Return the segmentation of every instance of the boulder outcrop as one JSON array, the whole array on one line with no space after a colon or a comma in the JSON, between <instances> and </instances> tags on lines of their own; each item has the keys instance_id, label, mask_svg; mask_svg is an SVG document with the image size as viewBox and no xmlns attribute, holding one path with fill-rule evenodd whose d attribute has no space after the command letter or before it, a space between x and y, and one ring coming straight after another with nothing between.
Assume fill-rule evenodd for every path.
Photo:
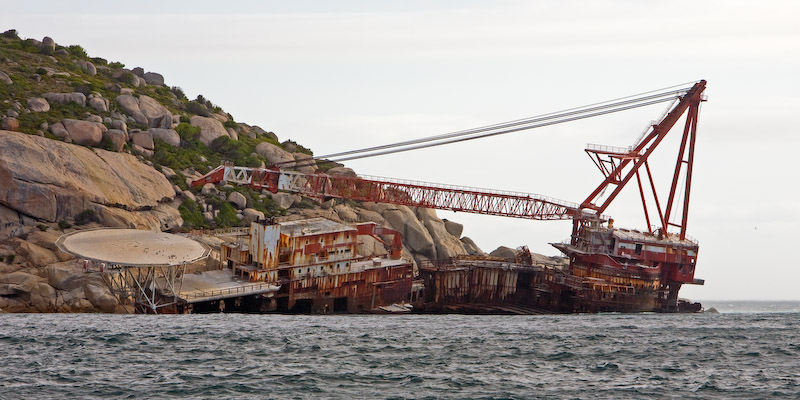
<instances>
[{"instance_id":1,"label":"boulder outcrop","mask_svg":"<svg viewBox=\"0 0 800 400\"><path fill-rule=\"evenodd\" d=\"M50 110L50 106L46 99L38 97L36 98L31 98L27 100L27 105L30 110L34 112L46 112Z\"/></svg>"},{"instance_id":2,"label":"boulder outcrop","mask_svg":"<svg viewBox=\"0 0 800 400\"><path fill-rule=\"evenodd\" d=\"M148 150L154 150L154 145L153 136L147 131L136 131L138 132L131 133L130 137L133 144L141 147Z\"/></svg>"},{"instance_id":3,"label":"boulder outcrop","mask_svg":"<svg viewBox=\"0 0 800 400\"><path fill-rule=\"evenodd\" d=\"M12 117L3 117L0 121L0 129L8 130L10 131L14 131L18 130L19 126L19 122L16 118Z\"/></svg>"},{"instance_id":4,"label":"boulder outcrop","mask_svg":"<svg viewBox=\"0 0 800 400\"><path fill-rule=\"evenodd\" d=\"M190 119L190 124L200 128L200 134L199 141L208 146L217 138L223 136L228 136L228 134L221 122L214 118L198 116L192 116Z\"/></svg>"},{"instance_id":5,"label":"boulder outcrop","mask_svg":"<svg viewBox=\"0 0 800 400\"><path fill-rule=\"evenodd\" d=\"M69 137L73 143L88 146L98 146L102 140L103 133L102 124L94 122L69 119L65 119L61 122L68 133Z\"/></svg>"},{"instance_id":6,"label":"boulder outcrop","mask_svg":"<svg viewBox=\"0 0 800 400\"><path fill-rule=\"evenodd\" d=\"M146 116L141 112L139 106L139 102L137 98L131 95L125 94L117 96L116 100L118 105L122 108L123 112L133 118L137 123L144 124L148 124L148 120Z\"/></svg>"},{"instance_id":7,"label":"boulder outcrop","mask_svg":"<svg viewBox=\"0 0 800 400\"><path fill-rule=\"evenodd\" d=\"M467 253L459 239L448 232L445 227L445 223L437 217L434 210L423 208L417 208L416 213L418 218L423 224L433 239L436 246L436 254L438 259L452 258L461 255L466 255Z\"/></svg>"},{"instance_id":8,"label":"boulder outcrop","mask_svg":"<svg viewBox=\"0 0 800 400\"><path fill-rule=\"evenodd\" d=\"M13 81L7 74L2 71L0 71L0 82L1 82L7 85L11 85L13 82Z\"/></svg>"},{"instance_id":9,"label":"boulder outcrop","mask_svg":"<svg viewBox=\"0 0 800 400\"><path fill-rule=\"evenodd\" d=\"M93 63L89 61L85 61L81 60L82 61L78 61L78 64L83 71L89 75L92 76L96 75L97 71L96 67Z\"/></svg>"},{"instance_id":10,"label":"boulder outcrop","mask_svg":"<svg viewBox=\"0 0 800 400\"><path fill-rule=\"evenodd\" d=\"M176 147L180 145L180 137L178 133L173 129L155 128L151 128L147 131L152 135L153 139L157 139L163 141L169 145Z\"/></svg>"},{"instance_id":11,"label":"boulder outcrop","mask_svg":"<svg viewBox=\"0 0 800 400\"><path fill-rule=\"evenodd\" d=\"M280 162L282 168L291 168L294 164L294 158L291 153L287 152L276 145L266 142L260 142L255 149L256 153L266 158L269 163L274 164L279 164Z\"/></svg>"},{"instance_id":12,"label":"boulder outcrop","mask_svg":"<svg viewBox=\"0 0 800 400\"><path fill-rule=\"evenodd\" d=\"M99 112L109 112L109 100L98 96L91 95L88 99L88 105L94 109Z\"/></svg>"},{"instance_id":13,"label":"boulder outcrop","mask_svg":"<svg viewBox=\"0 0 800 400\"><path fill-rule=\"evenodd\" d=\"M86 105L86 97L83 93L77 92L73 92L71 93L46 93L42 94L43 98L52 103L58 103L65 104L71 102L84 106Z\"/></svg>"},{"instance_id":14,"label":"boulder outcrop","mask_svg":"<svg viewBox=\"0 0 800 400\"><path fill-rule=\"evenodd\" d=\"M61 221L88 209L93 209L103 225L135 227L145 229L161 229L165 224L173 226L180 217L175 209L160 203L172 199L175 195L171 183L160 173L139 161L131 155L67 144L42 137L7 131L0 131L0 184L0 203L20 214L51 222Z\"/></svg>"},{"instance_id":15,"label":"boulder outcrop","mask_svg":"<svg viewBox=\"0 0 800 400\"><path fill-rule=\"evenodd\" d=\"M147 72L145 73L144 73L143 77L147 84L156 85L164 85L164 78L161 74L153 72Z\"/></svg>"},{"instance_id":16,"label":"boulder outcrop","mask_svg":"<svg viewBox=\"0 0 800 400\"><path fill-rule=\"evenodd\" d=\"M103 137L108 139L113 145L115 151L119 152L123 150L124 146L127 141L127 135L122 130L116 129L110 129L103 133Z\"/></svg>"},{"instance_id":17,"label":"boulder outcrop","mask_svg":"<svg viewBox=\"0 0 800 400\"><path fill-rule=\"evenodd\" d=\"M140 111L147 119L150 127L164 128L168 129L171 128L172 122L172 113L165 107L149 96L141 95L138 99L138 103Z\"/></svg>"}]
</instances>

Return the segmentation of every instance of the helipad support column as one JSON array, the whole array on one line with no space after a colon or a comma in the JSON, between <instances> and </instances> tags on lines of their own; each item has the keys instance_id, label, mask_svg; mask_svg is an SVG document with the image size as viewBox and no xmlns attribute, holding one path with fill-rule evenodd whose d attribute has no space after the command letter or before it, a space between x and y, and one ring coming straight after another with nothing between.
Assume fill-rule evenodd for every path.
<instances>
[{"instance_id":1,"label":"helipad support column","mask_svg":"<svg viewBox=\"0 0 800 400\"><path fill-rule=\"evenodd\" d=\"M59 248L74 255L80 259L91 260L90 264L95 266L91 272L100 272L104 281L109 287L123 302L130 298L134 299L136 311L142 313L151 313L174 312L181 299L178 296L186 265L207 258L212 250L204 244L181 236L161 232L129 229L100 228L69 233L61 236L57 242ZM101 271L96 266L104 264L105 268Z\"/></svg>"}]
</instances>

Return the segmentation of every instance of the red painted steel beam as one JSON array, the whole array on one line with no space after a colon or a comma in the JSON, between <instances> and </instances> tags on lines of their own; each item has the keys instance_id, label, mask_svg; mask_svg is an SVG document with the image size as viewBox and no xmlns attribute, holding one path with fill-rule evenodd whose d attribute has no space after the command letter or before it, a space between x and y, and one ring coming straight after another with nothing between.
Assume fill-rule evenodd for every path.
<instances>
[{"instance_id":1,"label":"red painted steel beam","mask_svg":"<svg viewBox=\"0 0 800 400\"><path fill-rule=\"evenodd\" d=\"M614 171L587 197L581 205L581 209L595 210L598 214L602 214L644 163L670 130L691 105L699 104L702 99L702 93L707 82L703 80L694 85L683 97L677 105L663 118L661 122L653 127L653 131L633 149L632 153L641 155L633 163L631 169L623 173L626 167L634 161L630 158L623 159L616 167ZM616 186L608 197L599 205L594 203L596 198L611 185Z\"/></svg>"}]
</instances>

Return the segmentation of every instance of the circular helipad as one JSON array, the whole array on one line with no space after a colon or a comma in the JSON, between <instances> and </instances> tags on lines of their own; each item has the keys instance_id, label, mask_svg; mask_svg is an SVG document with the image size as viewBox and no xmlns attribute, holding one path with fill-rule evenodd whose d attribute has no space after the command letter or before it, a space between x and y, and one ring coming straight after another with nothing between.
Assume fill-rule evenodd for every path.
<instances>
[{"instance_id":1,"label":"circular helipad","mask_svg":"<svg viewBox=\"0 0 800 400\"><path fill-rule=\"evenodd\" d=\"M56 242L62 249L79 257L121 265L177 265L185 262L190 263L207 257L211 251L208 247L196 241L177 235L153 231L130 229L97 229L74 232L64 235Z\"/></svg>"}]
</instances>

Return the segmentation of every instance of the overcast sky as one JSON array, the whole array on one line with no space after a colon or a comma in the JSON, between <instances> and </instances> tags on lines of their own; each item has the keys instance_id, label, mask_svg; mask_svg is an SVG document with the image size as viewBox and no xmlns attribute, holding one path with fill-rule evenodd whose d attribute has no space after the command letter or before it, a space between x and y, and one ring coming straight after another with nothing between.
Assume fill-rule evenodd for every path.
<instances>
[{"instance_id":1,"label":"overcast sky","mask_svg":"<svg viewBox=\"0 0 800 400\"><path fill-rule=\"evenodd\" d=\"M2 8L0 30L14 28L25 38L53 37L59 45L81 44L90 55L164 74L167 85L182 87L190 98L200 93L232 114L236 120L276 132L281 140L292 139L313 149L318 155L475 127L549 112L701 79L708 80L707 98L700 115L689 233L701 242L696 277L707 279L704 287L685 286L681 296L697 299L800 299L798 260L792 251L800 242L797 111L800 106L800 52L799 3L787 1L694 1L656 2L620 1L420 1L164 2L15 2ZM603 178L583 151L587 142L627 147L663 109L661 105L624 113L460 144L349 162L358 173L541 194L580 203ZM569 238L570 222L543 222L440 212L439 216L464 223L464 232L486 251L526 244L534 251L550 255L559 253L547 244ZM634 185L606 211L620 227L646 227ZM659 149L665 166L655 170L663 191L677 148L668 142Z\"/></svg>"}]
</instances>

